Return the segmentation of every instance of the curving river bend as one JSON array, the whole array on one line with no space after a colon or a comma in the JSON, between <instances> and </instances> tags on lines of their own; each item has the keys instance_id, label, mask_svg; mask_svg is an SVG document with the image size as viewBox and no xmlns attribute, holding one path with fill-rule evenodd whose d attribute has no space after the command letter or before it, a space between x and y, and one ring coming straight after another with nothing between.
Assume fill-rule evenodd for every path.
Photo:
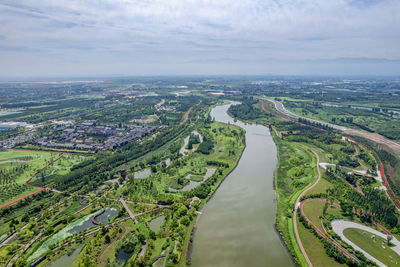
<instances>
[{"instance_id":1,"label":"curving river bend","mask_svg":"<svg viewBox=\"0 0 400 267\"><path fill-rule=\"evenodd\" d=\"M268 129L259 125L247 125L241 122L235 122L227 113L230 104L216 107L211 111L211 117L220 122L235 124L246 130L246 147L240 160L233 172L228 175L215 194L205 206L197 224L197 228L194 238L191 259L192 266L293 266L290 256L280 240L274 226L276 211L274 200L273 180L275 167L277 163L276 148Z\"/></svg>"}]
</instances>

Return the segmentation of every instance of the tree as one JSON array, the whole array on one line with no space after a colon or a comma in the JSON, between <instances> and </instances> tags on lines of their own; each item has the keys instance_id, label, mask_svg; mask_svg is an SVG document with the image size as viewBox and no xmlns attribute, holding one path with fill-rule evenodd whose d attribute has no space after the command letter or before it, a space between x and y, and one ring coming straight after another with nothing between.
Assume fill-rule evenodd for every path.
<instances>
[{"instance_id":1,"label":"tree","mask_svg":"<svg viewBox=\"0 0 400 267\"><path fill-rule=\"evenodd\" d=\"M387 245L390 246L392 244L391 241L393 238L391 235L388 235L387 238Z\"/></svg>"}]
</instances>

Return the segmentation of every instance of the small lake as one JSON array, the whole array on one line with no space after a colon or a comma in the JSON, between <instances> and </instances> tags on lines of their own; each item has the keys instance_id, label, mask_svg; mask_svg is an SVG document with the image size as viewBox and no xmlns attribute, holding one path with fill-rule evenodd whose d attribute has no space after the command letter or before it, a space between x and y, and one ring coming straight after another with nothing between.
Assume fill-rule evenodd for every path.
<instances>
[{"instance_id":1,"label":"small lake","mask_svg":"<svg viewBox=\"0 0 400 267\"><path fill-rule=\"evenodd\" d=\"M116 256L116 261L123 261L125 263L131 258L134 252L135 251L128 253L126 253L123 248L122 249L121 248Z\"/></svg>"},{"instance_id":2,"label":"small lake","mask_svg":"<svg viewBox=\"0 0 400 267\"><path fill-rule=\"evenodd\" d=\"M165 216L163 215L161 216L159 216L153 219L149 224L150 229L155 232L159 231L161 227L165 221Z\"/></svg>"},{"instance_id":3,"label":"small lake","mask_svg":"<svg viewBox=\"0 0 400 267\"><path fill-rule=\"evenodd\" d=\"M146 168L148 169L139 170L141 171L134 172L134 178L141 179L150 177L152 173L150 168Z\"/></svg>"},{"instance_id":4,"label":"small lake","mask_svg":"<svg viewBox=\"0 0 400 267\"><path fill-rule=\"evenodd\" d=\"M62 256L47 266L49 267L67 267L72 266L73 263L76 258L79 254L81 250L82 247L79 247L75 249L71 255L67 255L67 254Z\"/></svg>"},{"instance_id":5,"label":"small lake","mask_svg":"<svg viewBox=\"0 0 400 267\"><path fill-rule=\"evenodd\" d=\"M215 173L216 169L217 168L211 168L207 167L206 170L207 170L205 175L204 176L203 180L199 182L191 180L190 181L189 184L185 185L182 189L175 189L171 187L169 187L169 190L173 192L182 191L180 192L185 192L189 191L193 189L205 181L209 178ZM190 179L190 176L193 174L188 174L186 177L186 179Z\"/></svg>"}]
</instances>

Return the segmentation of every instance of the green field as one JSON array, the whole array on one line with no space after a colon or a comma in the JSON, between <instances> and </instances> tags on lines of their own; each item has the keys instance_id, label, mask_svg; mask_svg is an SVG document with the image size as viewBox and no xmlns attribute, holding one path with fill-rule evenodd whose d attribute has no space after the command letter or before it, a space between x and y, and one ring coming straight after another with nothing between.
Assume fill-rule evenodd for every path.
<instances>
[{"instance_id":1,"label":"green field","mask_svg":"<svg viewBox=\"0 0 400 267\"><path fill-rule=\"evenodd\" d=\"M400 264L400 256L387 245L387 240L380 237L374 235L369 232L358 229L352 228L348 228L343 231L344 235L355 244L375 258L385 264L389 266L396 266ZM376 238L372 238L373 235Z\"/></svg>"},{"instance_id":2,"label":"green field","mask_svg":"<svg viewBox=\"0 0 400 267\"><path fill-rule=\"evenodd\" d=\"M316 201L311 201L304 203L303 207L303 211L306 217L317 227L322 231L323 231L322 223L322 218L324 215L323 211L326 204L327 207L326 214L338 216L341 216L341 212L339 207L333 206L329 204L320 201L314 200Z\"/></svg>"},{"instance_id":3,"label":"green field","mask_svg":"<svg viewBox=\"0 0 400 267\"><path fill-rule=\"evenodd\" d=\"M2 172L2 176L0 179L0 184L16 183L20 184L25 182L30 176L34 174L39 170L43 168L58 156L56 153L52 153L39 151L12 150L8 150L4 152L0 152L0 168Z\"/></svg>"},{"instance_id":4,"label":"green field","mask_svg":"<svg viewBox=\"0 0 400 267\"><path fill-rule=\"evenodd\" d=\"M38 190L38 188L31 187L23 184L31 177L46 166L58 156L54 153L35 151L8 150L0 153L0 206L13 200Z\"/></svg>"},{"instance_id":5,"label":"green field","mask_svg":"<svg viewBox=\"0 0 400 267\"><path fill-rule=\"evenodd\" d=\"M327 255L324 247L322 243L316 238L314 234L304 227L304 226L299 220L297 223L299 233L302 243L309 258L313 266L346 266L345 264L341 264L336 261L332 258Z\"/></svg>"}]
</instances>

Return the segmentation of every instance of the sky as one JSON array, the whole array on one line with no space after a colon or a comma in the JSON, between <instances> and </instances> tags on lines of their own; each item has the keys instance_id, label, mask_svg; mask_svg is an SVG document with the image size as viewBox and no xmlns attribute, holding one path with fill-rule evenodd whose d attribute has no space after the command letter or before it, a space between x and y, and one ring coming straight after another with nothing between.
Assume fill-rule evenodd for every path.
<instances>
[{"instance_id":1,"label":"sky","mask_svg":"<svg viewBox=\"0 0 400 267\"><path fill-rule=\"evenodd\" d=\"M400 0L0 0L0 77L100 76L105 75L184 75L197 74L206 75L239 74L328 75L400 75Z\"/></svg>"}]
</instances>

